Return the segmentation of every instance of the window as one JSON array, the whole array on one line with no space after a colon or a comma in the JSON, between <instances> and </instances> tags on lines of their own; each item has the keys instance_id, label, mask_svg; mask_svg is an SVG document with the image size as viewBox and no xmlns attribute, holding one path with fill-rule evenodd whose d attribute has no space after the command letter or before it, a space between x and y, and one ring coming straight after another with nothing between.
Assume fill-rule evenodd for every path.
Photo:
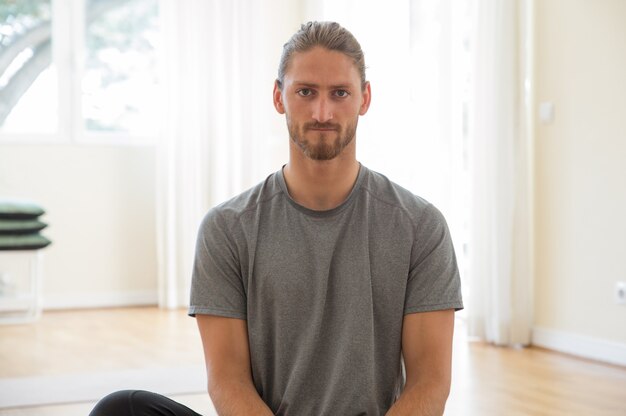
<instances>
[{"instance_id":1,"label":"window","mask_svg":"<svg viewBox=\"0 0 626 416\"><path fill-rule=\"evenodd\" d=\"M134 135L155 135L154 129L156 116L156 89L157 83L155 46L158 40L157 5L156 0L134 0L125 2L99 1L87 1L86 17L85 48L86 57L82 83L82 103L84 127L89 131L128 132Z\"/></svg>"},{"instance_id":2,"label":"window","mask_svg":"<svg viewBox=\"0 0 626 416\"><path fill-rule=\"evenodd\" d=\"M81 141L130 142L152 138L156 135L159 102L157 54L159 41L158 0L22 0L1 2L0 10L0 138L23 140L34 137L40 138Z\"/></svg>"}]
</instances>

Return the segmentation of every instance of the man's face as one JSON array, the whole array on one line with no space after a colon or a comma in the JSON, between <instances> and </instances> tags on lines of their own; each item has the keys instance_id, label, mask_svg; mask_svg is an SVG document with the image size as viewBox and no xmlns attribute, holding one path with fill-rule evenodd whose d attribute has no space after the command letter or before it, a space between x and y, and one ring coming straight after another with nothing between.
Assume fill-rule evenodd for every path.
<instances>
[{"instance_id":1,"label":"man's face","mask_svg":"<svg viewBox=\"0 0 626 416\"><path fill-rule=\"evenodd\" d=\"M316 47L308 51L293 54L283 81L282 90L275 84L274 91L274 104L278 112L286 115L287 124L291 140L299 147L308 158L315 160L330 160L335 158L354 140L359 115L363 115L367 112L370 101L370 89L369 82L363 90L359 73L351 58L342 53L320 47Z\"/></svg>"}]
</instances>

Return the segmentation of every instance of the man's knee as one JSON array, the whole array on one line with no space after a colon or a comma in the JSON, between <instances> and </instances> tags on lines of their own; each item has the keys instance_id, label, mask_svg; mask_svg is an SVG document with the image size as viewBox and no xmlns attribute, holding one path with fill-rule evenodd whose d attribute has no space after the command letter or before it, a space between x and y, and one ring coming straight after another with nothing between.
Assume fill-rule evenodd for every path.
<instances>
[{"instance_id":1,"label":"man's knee","mask_svg":"<svg viewBox=\"0 0 626 416\"><path fill-rule=\"evenodd\" d=\"M124 390L110 394L99 401L91 412L89 416L162 416L167 415L190 416L201 416L185 406L157 393L141 390Z\"/></svg>"},{"instance_id":2,"label":"man's knee","mask_svg":"<svg viewBox=\"0 0 626 416\"><path fill-rule=\"evenodd\" d=\"M143 414L141 410L150 404L146 402L150 400L150 395L145 392L137 390L122 390L110 394L101 399L96 405L89 415L90 416L134 416Z\"/></svg>"}]
</instances>

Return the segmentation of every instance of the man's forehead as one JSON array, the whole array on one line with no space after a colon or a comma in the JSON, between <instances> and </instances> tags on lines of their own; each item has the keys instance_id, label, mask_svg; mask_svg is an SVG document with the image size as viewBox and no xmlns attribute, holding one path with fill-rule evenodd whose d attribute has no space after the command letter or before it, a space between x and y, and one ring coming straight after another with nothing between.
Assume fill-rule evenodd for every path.
<instances>
[{"instance_id":1,"label":"man's forehead","mask_svg":"<svg viewBox=\"0 0 626 416\"><path fill-rule=\"evenodd\" d=\"M340 52L326 49L319 47L307 51L294 53L294 54L285 74L286 82L289 78L290 83L311 86L353 86L360 83L360 76L357 67L351 58Z\"/></svg>"}]
</instances>

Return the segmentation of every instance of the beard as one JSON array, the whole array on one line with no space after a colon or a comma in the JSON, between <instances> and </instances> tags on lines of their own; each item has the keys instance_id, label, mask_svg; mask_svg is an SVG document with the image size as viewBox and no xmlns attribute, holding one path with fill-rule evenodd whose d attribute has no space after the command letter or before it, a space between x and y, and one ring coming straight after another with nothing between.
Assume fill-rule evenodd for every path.
<instances>
[{"instance_id":1,"label":"beard","mask_svg":"<svg viewBox=\"0 0 626 416\"><path fill-rule=\"evenodd\" d=\"M357 117L353 123L348 123L344 128L340 125L332 123L325 123L311 122L300 125L295 125L288 116L287 119L287 125L290 138L303 152L305 156L313 160L320 161L327 161L335 158L354 140L358 121ZM310 135L317 134L317 137L311 141L305 138L305 134L312 129L319 129L321 128L333 129L334 130L321 132L317 131L313 131Z\"/></svg>"}]
</instances>

